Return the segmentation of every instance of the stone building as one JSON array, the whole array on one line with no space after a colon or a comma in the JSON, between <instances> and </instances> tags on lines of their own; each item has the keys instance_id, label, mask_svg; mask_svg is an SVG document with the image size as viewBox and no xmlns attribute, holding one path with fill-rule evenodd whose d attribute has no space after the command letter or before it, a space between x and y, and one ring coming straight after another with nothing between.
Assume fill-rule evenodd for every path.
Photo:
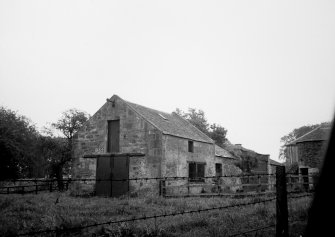
<instances>
[{"instance_id":1,"label":"stone building","mask_svg":"<svg viewBox=\"0 0 335 237\"><path fill-rule=\"evenodd\" d=\"M143 192L157 194L159 193L161 184L159 180L152 179L144 180L121 180L126 179L165 177L188 177L188 179L182 179L178 181L168 181L164 183L166 190L175 193L185 192L187 185L188 193L190 186L213 181L201 178L208 176L223 175L229 172L240 172L233 164L231 157L226 157L219 152L212 139L203 133L187 121L175 113L167 113L152 109L123 100L118 95L113 95L89 120L73 138L73 153L74 161L72 170L74 179L91 179L96 181L80 182L74 182L70 190L75 193L94 193L98 195L113 196ZM198 188L194 188L193 192L200 192ZM111 178L118 181L110 181Z\"/></svg>"},{"instance_id":2,"label":"stone building","mask_svg":"<svg viewBox=\"0 0 335 237\"><path fill-rule=\"evenodd\" d=\"M298 138L292 142L286 145L287 149L287 154L286 165L290 166L296 163L300 170L304 170L312 172L314 171L318 171L323 161L323 158L328 140L330 133L330 126L320 126Z\"/></svg>"},{"instance_id":3,"label":"stone building","mask_svg":"<svg viewBox=\"0 0 335 237\"><path fill-rule=\"evenodd\" d=\"M309 189L314 187L313 184L315 184L319 170L321 167L327 146L329 135L331 130L330 126L319 126L313 130L303 135L287 145L287 153L286 166L290 167L289 172L292 173L296 173L299 177L300 183L303 183L305 189Z\"/></svg>"}]
</instances>

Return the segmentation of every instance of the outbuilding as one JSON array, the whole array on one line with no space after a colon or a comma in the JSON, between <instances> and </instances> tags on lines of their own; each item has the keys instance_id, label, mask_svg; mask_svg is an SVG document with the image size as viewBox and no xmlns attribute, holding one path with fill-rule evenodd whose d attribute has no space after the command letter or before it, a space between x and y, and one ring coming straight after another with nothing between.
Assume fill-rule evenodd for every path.
<instances>
[{"instance_id":1,"label":"outbuilding","mask_svg":"<svg viewBox=\"0 0 335 237\"><path fill-rule=\"evenodd\" d=\"M142 106L125 100L114 94L89 120L73 138L73 153L74 161L72 170L74 179L90 179L86 182L73 182L72 192L79 193L94 193L105 196L117 196L141 192L159 194L161 181L153 178L178 177L188 177L177 182L168 182L164 185L171 186L170 192L177 193L185 192L185 189L171 187L182 187L186 184L212 181L203 178L220 174L224 175L226 169L219 169L218 167L228 167L232 158L218 158L214 141L176 113L167 113ZM142 178L150 178L146 180L139 180Z\"/></svg>"}]
</instances>

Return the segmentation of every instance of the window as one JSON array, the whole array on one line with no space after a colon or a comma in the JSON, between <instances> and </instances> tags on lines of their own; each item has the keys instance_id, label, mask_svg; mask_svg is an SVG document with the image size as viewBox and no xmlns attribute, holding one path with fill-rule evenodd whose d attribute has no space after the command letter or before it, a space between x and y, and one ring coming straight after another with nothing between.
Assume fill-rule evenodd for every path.
<instances>
[{"instance_id":1,"label":"window","mask_svg":"<svg viewBox=\"0 0 335 237\"><path fill-rule=\"evenodd\" d=\"M189 181L192 182L204 182L205 172L205 163L190 162L189 165Z\"/></svg>"},{"instance_id":2,"label":"window","mask_svg":"<svg viewBox=\"0 0 335 237\"><path fill-rule=\"evenodd\" d=\"M194 150L194 145L193 141L188 141L188 152L192 152L193 154Z\"/></svg>"},{"instance_id":3,"label":"window","mask_svg":"<svg viewBox=\"0 0 335 237\"><path fill-rule=\"evenodd\" d=\"M222 164L218 163L215 164L216 176L220 176L218 177L222 176Z\"/></svg>"}]
</instances>

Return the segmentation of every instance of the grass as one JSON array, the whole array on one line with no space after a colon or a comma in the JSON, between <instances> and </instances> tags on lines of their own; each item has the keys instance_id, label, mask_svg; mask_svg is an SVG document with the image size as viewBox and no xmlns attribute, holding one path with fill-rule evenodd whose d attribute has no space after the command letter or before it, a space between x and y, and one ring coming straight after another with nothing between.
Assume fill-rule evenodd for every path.
<instances>
[{"instance_id":1,"label":"grass","mask_svg":"<svg viewBox=\"0 0 335 237\"><path fill-rule=\"evenodd\" d=\"M91 224L142 216L147 216L168 213L230 205L261 200L266 197L236 199L228 198L193 198L165 199L160 197L124 198L123 199L94 197L87 198L73 197L66 193L45 193L36 195L32 194L24 195L0 195L0 236L6 236L15 235L31 231L37 231L46 229L78 227ZM48 234L44 233L40 236L168 236L227 236L259 227L275 224L275 201L271 202L212 211L153 219L101 226L68 232L62 232ZM291 219L307 219L307 211L310 200L309 198L291 199L289 205L289 214ZM292 236L298 236L303 232L304 222L296 222L290 232ZM257 236L275 236L275 228L258 231ZM254 236L254 232L245 236Z\"/></svg>"}]
</instances>

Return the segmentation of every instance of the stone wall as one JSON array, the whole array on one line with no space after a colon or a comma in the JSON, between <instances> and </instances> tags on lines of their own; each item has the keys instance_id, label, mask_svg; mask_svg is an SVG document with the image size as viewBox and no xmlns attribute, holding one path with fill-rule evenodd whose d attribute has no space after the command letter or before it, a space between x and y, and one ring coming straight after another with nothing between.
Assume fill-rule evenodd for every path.
<instances>
[{"instance_id":1,"label":"stone wall","mask_svg":"<svg viewBox=\"0 0 335 237\"><path fill-rule=\"evenodd\" d=\"M164 177L175 176L188 176L188 162L202 162L206 163L205 168L205 175L210 176L215 175L215 163L214 159L215 155L214 150L214 144L210 144L201 142L193 141L194 147L194 151L189 153L188 148L188 139L167 135L163 135L163 151L162 170L162 174Z\"/></svg>"},{"instance_id":2,"label":"stone wall","mask_svg":"<svg viewBox=\"0 0 335 237\"><path fill-rule=\"evenodd\" d=\"M73 142L73 152L74 162L72 171L73 173L73 178L96 178L96 159L86 158L81 158L85 155L90 154L97 154L106 153L107 147L107 138L108 120L120 120L120 153L144 153L146 157L131 157L129 164L129 178L150 177L159 177L161 172L161 167L160 165L162 153L162 133L152 125L146 121L126 104L123 101L116 98L115 103L107 102L100 108L74 137ZM150 190L158 193L159 189L157 180L155 183L135 181L130 181L130 191L135 192L138 190L144 191ZM71 188L73 192L94 192L94 182L87 184L75 182Z\"/></svg>"},{"instance_id":3,"label":"stone wall","mask_svg":"<svg viewBox=\"0 0 335 237\"><path fill-rule=\"evenodd\" d=\"M163 177L171 177L175 176L182 177L189 177L189 162L194 162L205 163L205 176L216 176L215 166L216 162L222 164L222 169L223 175L232 176L241 174L242 172L239 168L235 166L235 160L223 158L215 157L215 149L214 144L210 144L201 142L194 141L194 152L188 152L188 139L180 138L163 134L163 149L162 172ZM216 192L218 187L224 191L232 191L234 192L241 188L240 186L241 182L240 178L233 177L229 178L220 178L219 181L215 178L207 178L204 183L190 183L187 179L171 180L166 182L166 190L168 195L211 193Z\"/></svg>"},{"instance_id":4,"label":"stone wall","mask_svg":"<svg viewBox=\"0 0 335 237\"><path fill-rule=\"evenodd\" d=\"M309 142L297 143L298 148L299 166L304 166L314 168L319 168L322 164L325 153L326 146L326 142L322 141L313 141Z\"/></svg>"},{"instance_id":5,"label":"stone wall","mask_svg":"<svg viewBox=\"0 0 335 237\"><path fill-rule=\"evenodd\" d=\"M211 176L215 175L214 150L214 144L210 144L201 142L193 141L194 150L191 152L188 151L188 139L167 135L163 135L163 146L162 169L162 173L163 177L171 177L175 176L182 177L189 177L189 162L198 162L205 163L205 176ZM196 183L189 184L187 179L181 179L179 180L174 180L166 182L166 189L169 194L184 194L190 191L193 193L197 193L203 192L203 184L200 185ZM206 180L207 183L210 180Z\"/></svg>"}]
</instances>

